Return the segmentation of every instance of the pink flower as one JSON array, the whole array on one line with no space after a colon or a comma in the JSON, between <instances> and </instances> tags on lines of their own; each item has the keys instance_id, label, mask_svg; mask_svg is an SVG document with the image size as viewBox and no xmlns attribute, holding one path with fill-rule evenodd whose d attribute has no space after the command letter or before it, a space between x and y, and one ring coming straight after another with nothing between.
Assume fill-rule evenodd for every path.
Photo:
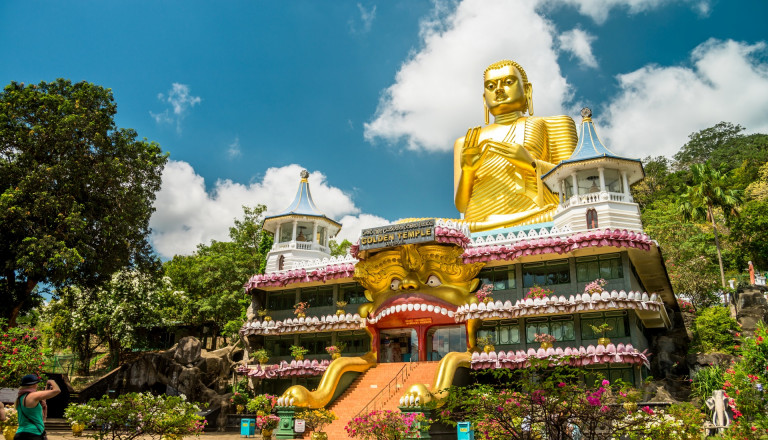
<instances>
[{"instance_id":1,"label":"pink flower","mask_svg":"<svg viewBox=\"0 0 768 440\"><path fill-rule=\"evenodd\" d=\"M602 385L605 386L609 386L610 384L610 382L609 381L604 379L602 382Z\"/></svg>"},{"instance_id":2,"label":"pink flower","mask_svg":"<svg viewBox=\"0 0 768 440\"><path fill-rule=\"evenodd\" d=\"M644 406L641 410L649 415L653 415L654 413L654 411L648 406Z\"/></svg>"}]
</instances>

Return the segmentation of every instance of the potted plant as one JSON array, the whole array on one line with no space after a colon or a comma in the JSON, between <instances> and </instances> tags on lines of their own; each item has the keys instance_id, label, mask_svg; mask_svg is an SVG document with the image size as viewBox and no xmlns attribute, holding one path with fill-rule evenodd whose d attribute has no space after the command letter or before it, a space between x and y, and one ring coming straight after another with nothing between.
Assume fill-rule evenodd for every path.
<instances>
[{"instance_id":1,"label":"potted plant","mask_svg":"<svg viewBox=\"0 0 768 440\"><path fill-rule=\"evenodd\" d=\"M271 321L272 319L268 314L268 310L266 309L258 309L257 312L258 316L262 318L263 321Z\"/></svg>"},{"instance_id":2,"label":"potted plant","mask_svg":"<svg viewBox=\"0 0 768 440\"><path fill-rule=\"evenodd\" d=\"M610 339L605 337L605 332L614 330L605 322L598 326L590 325L591 329L596 334L600 333L601 337L597 340L599 345L607 346L611 342Z\"/></svg>"},{"instance_id":3,"label":"potted plant","mask_svg":"<svg viewBox=\"0 0 768 440\"><path fill-rule=\"evenodd\" d=\"M261 365L263 365L267 363L269 359L269 353L264 347L253 352L253 358L257 360Z\"/></svg>"},{"instance_id":4,"label":"potted plant","mask_svg":"<svg viewBox=\"0 0 768 440\"><path fill-rule=\"evenodd\" d=\"M312 410L305 410L297 414L296 418L305 420L306 428L313 432L310 440L328 440L327 433L323 432L323 428L328 424L338 419L335 413L324 408Z\"/></svg>"},{"instance_id":5,"label":"potted plant","mask_svg":"<svg viewBox=\"0 0 768 440\"><path fill-rule=\"evenodd\" d=\"M236 414L242 414L245 408L245 406L248 402L248 397L246 394L235 392L230 399L230 403L236 406Z\"/></svg>"},{"instance_id":6,"label":"potted plant","mask_svg":"<svg viewBox=\"0 0 768 440\"><path fill-rule=\"evenodd\" d=\"M584 293L587 293L591 295L595 293L602 293L606 284L606 280L601 278L593 281L589 283L585 286Z\"/></svg>"},{"instance_id":7,"label":"potted plant","mask_svg":"<svg viewBox=\"0 0 768 440\"><path fill-rule=\"evenodd\" d=\"M262 416L270 414L277 400L276 396L268 394L264 394L262 395L258 395L249 400L247 404L247 407L249 414L255 414L258 416Z\"/></svg>"},{"instance_id":8,"label":"potted plant","mask_svg":"<svg viewBox=\"0 0 768 440\"><path fill-rule=\"evenodd\" d=\"M92 418L91 414L92 410L87 404L70 404L65 410L64 414L65 418L70 425L74 437L80 437L85 428Z\"/></svg>"},{"instance_id":9,"label":"potted plant","mask_svg":"<svg viewBox=\"0 0 768 440\"><path fill-rule=\"evenodd\" d=\"M6 421L0 421L0 432L2 433L6 440L13 440L16 432L18 428L18 414L13 406L6 406Z\"/></svg>"},{"instance_id":10,"label":"potted plant","mask_svg":"<svg viewBox=\"0 0 768 440\"><path fill-rule=\"evenodd\" d=\"M344 307L346 307L348 303L347 301L337 301L336 304L338 308L335 314L340 316L346 314L346 312L344 309Z\"/></svg>"},{"instance_id":11,"label":"potted plant","mask_svg":"<svg viewBox=\"0 0 768 440\"><path fill-rule=\"evenodd\" d=\"M304 359L304 355L308 353L309 350L301 346L293 345L290 348L291 356L296 360L302 360Z\"/></svg>"},{"instance_id":12,"label":"potted plant","mask_svg":"<svg viewBox=\"0 0 768 440\"><path fill-rule=\"evenodd\" d=\"M333 360L337 359L341 357L341 353L343 349L343 345L333 345L325 348L326 352L331 355L331 356Z\"/></svg>"},{"instance_id":13,"label":"potted plant","mask_svg":"<svg viewBox=\"0 0 768 440\"><path fill-rule=\"evenodd\" d=\"M544 349L553 348L553 343L557 339L552 335L545 333L541 334L535 334L535 341L540 343L540 348Z\"/></svg>"},{"instance_id":14,"label":"potted plant","mask_svg":"<svg viewBox=\"0 0 768 440\"><path fill-rule=\"evenodd\" d=\"M492 284L484 284L475 294L479 301L481 301L484 303L488 303L494 301L491 295L494 288Z\"/></svg>"},{"instance_id":15,"label":"potted plant","mask_svg":"<svg viewBox=\"0 0 768 440\"><path fill-rule=\"evenodd\" d=\"M485 353L489 353L496 350L495 349L492 339L490 336L485 336L487 337L483 337L477 338L477 346L480 347L482 346Z\"/></svg>"},{"instance_id":16,"label":"potted plant","mask_svg":"<svg viewBox=\"0 0 768 440\"><path fill-rule=\"evenodd\" d=\"M294 305L294 313L297 317L302 318L306 317L306 309L308 309L310 305L306 302L300 302Z\"/></svg>"},{"instance_id":17,"label":"potted plant","mask_svg":"<svg viewBox=\"0 0 768 440\"><path fill-rule=\"evenodd\" d=\"M538 298L540 299L545 298L552 294L554 290L547 289L537 285L535 285L529 289L524 298L525 299L534 299Z\"/></svg>"},{"instance_id":18,"label":"potted plant","mask_svg":"<svg viewBox=\"0 0 768 440\"><path fill-rule=\"evenodd\" d=\"M256 421L256 426L261 430L262 438L264 440L271 440L273 430L277 427L280 420L278 416L271 414L258 416L257 414Z\"/></svg>"}]
</instances>

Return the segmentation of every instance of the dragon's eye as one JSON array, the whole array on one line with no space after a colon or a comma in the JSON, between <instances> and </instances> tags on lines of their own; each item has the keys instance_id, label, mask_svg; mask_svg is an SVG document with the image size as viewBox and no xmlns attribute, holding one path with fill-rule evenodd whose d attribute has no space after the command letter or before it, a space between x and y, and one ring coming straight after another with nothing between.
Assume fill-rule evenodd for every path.
<instances>
[{"instance_id":1,"label":"dragon's eye","mask_svg":"<svg viewBox=\"0 0 768 440\"><path fill-rule=\"evenodd\" d=\"M435 275L430 275L428 279L427 280L426 284L431 287L437 287L441 285L442 285L442 283L439 278Z\"/></svg>"},{"instance_id":2,"label":"dragon's eye","mask_svg":"<svg viewBox=\"0 0 768 440\"><path fill-rule=\"evenodd\" d=\"M394 291L400 290L399 289L401 284L401 280L396 278L393 278L390 285L390 289Z\"/></svg>"}]
</instances>

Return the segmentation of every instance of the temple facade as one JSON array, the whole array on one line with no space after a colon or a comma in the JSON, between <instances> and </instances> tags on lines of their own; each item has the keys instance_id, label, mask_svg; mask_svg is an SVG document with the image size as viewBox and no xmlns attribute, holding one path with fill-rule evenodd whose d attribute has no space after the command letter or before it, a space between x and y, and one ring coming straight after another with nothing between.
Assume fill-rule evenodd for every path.
<instances>
[{"instance_id":1,"label":"temple facade","mask_svg":"<svg viewBox=\"0 0 768 440\"><path fill-rule=\"evenodd\" d=\"M653 337L670 329L679 310L657 243L643 232L638 205L631 199L630 186L644 178L641 161L616 156L600 140L587 108L582 113L578 142L569 158L538 175L540 183L558 199L550 221L471 232L471 225L460 219L422 219L364 230L348 256L330 257L327 240L342 226L323 215L313 202L306 177L303 173L296 199L285 212L265 219L264 229L275 234L275 244L268 257L267 273L254 275L245 285L252 298L249 319L239 330L251 353L263 347L269 354L269 360L260 364L251 356L237 371L258 381L259 390L281 396L277 404L284 409L331 407L371 371L387 364L406 365L391 374L431 365L431 371L418 381L403 382L381 407L413 407L441 397L439 391L467 376L467 371L498 368L526 368L529 358L546 358L582 366L587 372L639 385L652 371ZM302 346L309 351L301 361L291 357L290 346ZM365 400L354 410L372 409ZM371 401L378 395L375 389L369 393ZM332 355L341 346L341 357Z\"/></svg>"}]
</instances>

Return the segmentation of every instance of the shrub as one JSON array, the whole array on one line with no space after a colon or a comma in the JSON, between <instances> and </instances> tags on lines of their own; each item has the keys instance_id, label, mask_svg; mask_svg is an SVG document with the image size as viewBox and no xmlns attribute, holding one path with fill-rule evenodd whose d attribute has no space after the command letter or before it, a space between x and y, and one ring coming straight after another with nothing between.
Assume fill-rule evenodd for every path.
<instances>
[{"instance_id":1,"label":"shrub","mask_svg":"<svg viewBox=\"0 0 768 440\"><path fill-rule=\"evenodd\" d=\"M297 418L305 420L307 429L311 431L319 432L323 432L323 427L337 419L335 413L323 408L313 410L305 410L297 414Z\"/></svg>"},{"instance_id":2,"label":"shrub","mask_svg":"<svg viewBox=\"0 0 768 440\"><path fill-rule=\"evenodd\" d=\"M35 328L15 327L7 327L7 322L0 318L0 387L17 388L22 376L32 373L41 374L45 365L42 348L40 346L38 333Z\"/></svg>"},{"instance_id":3,"label":"shrub","mask_svg":"<svg viewBox=\"0 0 768 440\"><path fill-rule=\"evenodd\" d=\"M200 434L205 426L205 420L197 414L202 409L196 403L188 402L184 396L154 396L148 393L130 393L111 399L104 397L98 400L92 399L86 404L71 404L65 411L65 416L70 423L81 423L92 429L86 434L96 439L129 440L139 437L146 436L154 439L166 434L179 436Z\"/></svg>"},{"instance_id":4,"label":"shrub","mask_svg":"<svg viewBox=\"0 0 768 440\"><path fill-rule=\"evenodd\" d=\"M13 405L9 406L5 407L6 411L6 421L0 421L0 433L2 433L2 428L9 426L18 426L18 414Z\"/></svg>"},{"instance_id":5,"label":"shrub","mask_svg":"<svg viewBox=\"0 0 768 440\"><path fill-rule=\"evenodd\" d=\"M712 395L712 392L723 387L725 369L714 364L713 366L702 368L694 372L691 377L691 386L693 395L701 399L702 399L702 406L705 400Z\"/></svg>"},{"instance_id":6,"label":"shrub","mask_svg":"<svg viewBox=\"0 0 768 440\"><path fill-rule=\"evenodd\" d=\"M265 415L271 413L274 406L277 400L277 397L272 395L266 394L258 395L254 397L247 402L247 409L250 414Z\"/></svg>"},{"instance_id":7,"label":"shrub","mask_svg":"<svg viewBox=\"0 0 768 440\"><path fill-rule=\"evenodd\" d=\"M248 396L247 394L238 392L235 392L230 398L229 400L231 404L238 405L245 405L249 402Z\"/></svg>"},{"instance_id":8,"label":"shrub","mask_svg":"<svg viewBox=\"0 0 768 440\"><path fill-rule=\"evenodd\" d=\"M703 310L696 319L694 325L694 339L692 348L699 351L707 353L712 352L734 353L734 334L740 330L737 321L730 316L730 312L727 308L716 306Z\"/></svg>"},{"instance_id":9,"label":"shrub","mask_svg":"<svg viewBox=\"0 0 768 440\"><path fill-rule=\"evenodd\" d=\"M431 421L425 418L422 414L412 413L403 413L386 410L384 411L373 411L366 415L360 417L356 417L347 424L345 429L350 437L357 438L364 440L400 440L417 436L420 430L427 429Z\"/></svg>"}]
</instances>

